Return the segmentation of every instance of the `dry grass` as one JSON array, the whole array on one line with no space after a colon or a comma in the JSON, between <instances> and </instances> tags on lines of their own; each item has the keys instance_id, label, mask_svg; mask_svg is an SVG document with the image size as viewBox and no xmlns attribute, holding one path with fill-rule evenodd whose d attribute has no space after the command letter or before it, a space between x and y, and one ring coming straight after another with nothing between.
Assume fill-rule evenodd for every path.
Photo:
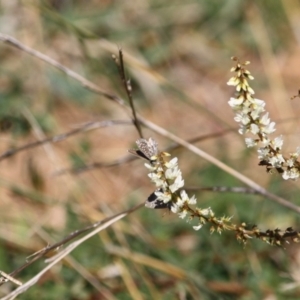
<instances>
[{"instance_id":1,"label":"dry grass","mask_svg":"<svg viewBox=\"0 0 300 300\"><path fill-rule=\"evenodd\" d=\"M1 3L0 27L2 32L14 37L25 45L41 52L95 84L96 88L127 100L117 69L111 57L121 46L124 52L126 72L132 80L134 102L140 116L185 140L230 129L230 133L205 139L195 145L270 191L298 206L298 182L284 182L276 175L266 174L263 168L258 166L255 151L247 152L227 102L233 91L225 84L230 77L231 55L252 61L250 67L255 79L253 84L257 97L266 100L272 119L276 121L278 132L284 134L287 152L293 151L298 144L300 99L288 100L299 88L299 39L297 32L300 8L295 2L246 3L238 1L191 1L185 4L154 1L138 1L135 5L126 1L48 1L18 1L6 0ZM34 286L22 295L22 299L262 299L299 298L299 249L296 244L284 250L254 241L244 249L230 233L210 235L208 226L196 233L184 222L167 213L142 208L86 241L66 258L46 272ZM0 182L0 214L1 226L0 269L9 273L21 266L29 255L47 245L58 241L72 231L118 213L144 201L153 190L141 161L137 160L107 168L97 168L77 174L53 175L60 170L97 162L110 163L126 155L138 137L134 126L116 125L83 132L56 143L50 143L18 153L1 161ZM1 42L0 47L1 74L0 115L1 135L0 154L9 149L69 131L90 121L131 120L128 110L98 93L84 88L80 83L39 59ZM300 227L298 214L266 198L252 195L198 192L199 205L210 206L221 215L233 215L237 223L245 221L266 228ZM241 186L242 182L182 147L171 153L178 157L187 186ZM21 271L16 277L24 283L46 267L42 260ZM171 140L144 126L143 135L157 139L162 150L171 144ZM0 288L3 297L16 287L7 283Z\"/></svg>"}]
</instances>

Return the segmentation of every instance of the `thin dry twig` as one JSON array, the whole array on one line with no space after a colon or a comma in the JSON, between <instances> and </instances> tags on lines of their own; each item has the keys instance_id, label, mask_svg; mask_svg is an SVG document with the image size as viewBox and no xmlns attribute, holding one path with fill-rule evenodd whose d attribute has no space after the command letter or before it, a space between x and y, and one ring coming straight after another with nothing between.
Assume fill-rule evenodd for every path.
<instances>
[{"instance_id":1,"label":"thin dry twig","mask_svg":"<svg viewBox=\"0 0 300 300\"><path fill-rule=\"evenodd\" d=\"M126 77L125 68L123 54L122 49L119 49L119 59L118 61L115 55L112 56L114 60L118 67L120 76L129 101L130 106L132 113L133 118L133 122L141 138L143 137L142 130L139 121L138 121L136 112L132 95L132 87L129 79L128 81Z\"/></svg>"},{"instance_id":2,"label":"thin dry twig","mask_svg":"<svg viewBox=\"0 0 300 300\"><path fill-rule=\"evenodd\" d=\"M212 187L186 187L185 190L188 191L208 191L213 192L230 193L234 193L251 194L255 194L260 195L260 193L256 190L251 188L241 187L232 187L218 186L214 186Z\"/></svg>"},{"instance_id":3,"label":"thin dry twig","mask_svg":"<svg viewBox=\"0 0 300 300\"><path fill-rule=\"evenodd\" d=\"M4 283L10 281L20 286L22 285L22 282L18 281L20 280L17 280L11 276L0 270L0 275L1 275L0 279L0 283Z\"/></svg>"},{"instance_id":4,"label":"thin dry twig","mask_svg":"<svg viewBox=\"0 0 300 300\"><path fill-rule=\"evenodd\" d=\"M63 175L68 173L76 175L85 172L95 169L100 168L108 168L117 166L136 160L137 158L133 156L126 155L114 161L110 162L96 162L77 168L67 168L60 170L59 170L52 174L55 176Z\"/></svg>"},{"instance_id":5,"label":"thin dry twig","mask_svg":"<svg viewBox=\"0 0 300 300\"><path fill-rule=\"evenodd\" d=\"M110 162L94 162L78 168L66 168L58 171L53 174L56 175L62 175L68 173L74 174L78 174L98 168L106 168L113 167L129 162L136 160L139 157L130 155L126 155L114 161ZM217 137L222 136L235 130L236 129L229 129L218 132L209 134L202 135L189 139L188 142L193 144L194 143L213 138ZM173 151L182 147L180 144L175 143L165 149L164 150L164 151L169 152Z\"/></svg>"},{"instance_id":6,"label":"thin dry twig","mask_svg":"<svg viewBox=\"0 0 300 300\"><path fill-rule=\"evenodd\" d=\"M113 101L123 107L125 103L123 99L116 95L114 95L103 90L93 83L60 63L46 55L38 51L27 46L20 42L16 39L6 34L0 33L0 40L31 55L38 58L43 61L49 64L58 69L67 75L81 83L83 87L93 92L101 95L108 99Z\"/></svg>"},{"instance_id":7,"label":"thin dry twig","mask_svg":"<svg viewBox=\"0 0 300 300\"><path fill-rule=\"evenodd\" d=\"M132 122L131 122L124 120L108 120L110 121L93 122L89 122L78 128L72 130L68 132L57 135L44 139L26 144L20 147L12 149L10 149L6 151L0 155L0 161L1 161L16 154L25 150L31 149L36 147L41 146L49 142L54 143L60 142L66 139L71 136L90 130L117 125L132 125Z\"/></svg>"}]
</instances>

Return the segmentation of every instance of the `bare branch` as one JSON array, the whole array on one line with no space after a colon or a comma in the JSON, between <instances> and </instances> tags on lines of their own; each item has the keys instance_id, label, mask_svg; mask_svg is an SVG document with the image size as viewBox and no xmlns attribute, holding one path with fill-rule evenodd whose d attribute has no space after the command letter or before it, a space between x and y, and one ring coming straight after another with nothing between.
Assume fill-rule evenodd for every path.
<instances>
[{"instance_id":1,"label":"bare branch","mask_svg":"<svg viewBox=\"0 0 300 300\"><path fill-rule=\"evenodd\" d=\"M54 173L54 175L62 175L67 173L76 174L82 173L88 171L98 168L105 168L117 166L122 164L136 160L138 157L130 155L130 156L127 155L115 161L106 163L107 162L94 162L78 168L68 168L60 170ZM203 135L192 138L187 141L190 143L194 143L216 137L222 136L226 134L235 130L236 129L229 129L218 132L209 134L207 134ZM163 151L170 152L179 148L182 147L180 144L175 143L167 148Z\"/></svg>"},{"instance_id":2,"label":"bare branch","mask_svg":"<svg viewBox=\"0 0 300 300\"><path fill-rule=\"evenodd\" d=\"M50 142L53 143L61 142L62 141L73 135L90 130L117 125L132 125L132 122L127 121L123 120L108 120L110 121L93 122L89 122L80 127L75 129L68 132L57 135L41 140L26 144L18 148L10 149L6 151L0 155L0 161L1 161L16 154L25 150L31 149L45 144Z\"/></svg>"},{"instance_id":3,"label":"bare branch","mask_svg":"<svg viewBox=\"0 0 300 300\"><path fill-rule=\"evenodd\" d=\"M186 187L185 190L188 191L208 191L213 192L232 193L253 194L257 194L260 195L260 193L256 190L251 188L241 187L231 187L219 186L215 186L213 187Z\"/></svg>"},{"instance_id":4,"label":"bare branch","mask_svg":"<svg viewBox=\"0 0 300 300\"><path fill-rule=\"evenodd\" d=\"M129 79L128 81L126 77L125 68L123 54L122 49L119 49L119 62L117 59L115 55L113 55L113 59L114 59L118 67L120 76L126 92L128 98L132 113L133 117L133 122L141 138L143 137L141 127L139 121L138 121L136 112L132 96L132 89L131 84Z\"/></svg>"},{"instance_id":5,"label":"bare branch","mask_svg":"<svg viewBox=\"0 0 300 300\"><path fill-rule=\"evenodd\" d=\"M52 174L55 176L57 176L62 175L67 173L74 174L78 174L89 171L94 169L101 168L106 168L113 167L129 162L133 161L137 159L137 157L126 155L119 159L112 162L104 163L106 162L96 162L77 168L67 168L60 170L59 170Z\"/></svg>"},{"instance_id":6,"label":"bare branch","mask_svg":"<svg viewBox=\"0 0 300 300\"><path fill-rule=\"evenodd\" d=\"M125 101L118 96L105 91L100 88L95 84L63 65L46 55L42 53L23 44L16 39L8 35L0 33L0 40L33 56L49 64L58 69L67 75L81 83L83 87L93 92L101 95L108 99L113 101L121 106L125 106Z\"/></svg>"}]
</instances>

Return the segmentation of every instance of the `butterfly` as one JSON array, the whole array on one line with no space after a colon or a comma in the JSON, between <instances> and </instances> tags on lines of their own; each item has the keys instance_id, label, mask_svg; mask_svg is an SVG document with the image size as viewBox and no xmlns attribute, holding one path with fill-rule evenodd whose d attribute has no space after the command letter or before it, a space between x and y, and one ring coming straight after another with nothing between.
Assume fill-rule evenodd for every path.
<instances>
[{"instance_id":1,"label":"butterfly","mask_svg":"<svg viewBox=\"0 0 300 300\"><path fill-rule=\"evenodd\" d=\"M155 160L156 159L152 159L157 156L158 152L158 145L156 141L154 139L150 138L147 140L142 138L142 139L137 140L136 143L138 148L137 150L133 149L128 150L130 153L145 159L151 162Z\"/></svg>"},{"instance_id":2,"label":"butterfly","mask_svg":"<svg viewBox=\"0 0 300 300\"><path fill-rule=\"evenodd\" d=\"M170 201L166 203L163 201L158 199L154 191L148 198L146 201L145 206L145 207L153 209L161 209L168 208L170 211L172 206L172 201Z\"/></svg>"}]
</instances>

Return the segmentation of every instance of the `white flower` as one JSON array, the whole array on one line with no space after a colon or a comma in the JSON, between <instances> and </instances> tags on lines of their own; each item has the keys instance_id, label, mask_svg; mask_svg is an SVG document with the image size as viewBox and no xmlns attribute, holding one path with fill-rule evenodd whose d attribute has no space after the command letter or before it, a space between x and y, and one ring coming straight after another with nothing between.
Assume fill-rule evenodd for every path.
<instances>
[{"instance_id":1,"label":"white flower","mask_svg":"<svg viewBox=\"0 0 300 300\"><path fill-rule=\"evenodd\" d=\"M274 167L281 167L282 165L285 161L282 155L280 154L276 154L276 155L270 158L269 159L269 163Z\"/></svg>"},{"instance_id":2,"label":"white flower","mask_svg":"<svg viewBox=\"0 0 300 300\"><path fill-rule=\"evenodd\" d=\"M252 110L250 114L253 120L255 121L259 119L260 117L261 112L258 110Z\"/></svg>"},{"instance_id":3,"label":"white flower","mask_svg":"<svg viewBox=\"0 0 300 300\"><path fill-rule=\"evenodd\" d=\"M180 191L180 198L181 198L183 202L187 202L189 199L188 195L185 190L181 190L183 191Z\"/></svg>"},{"instance_id":4,"label":"white flower","mask_svg":"<svg viewBox=\"0 0 300 300\"><path fill-rule=\"evenodd\" d=\"M178 207L176 203L173 203L171 207L171 211L174 213L178 213L179 209L179 205Z\"/></svg>"},{"instance_id":5,"label":"white flower","mask_svg":"<svg viewBox=\"0 0 300 300\"><path fill-rule=\"evenodd\" d=\"M299 170L295 169L297 168L292 168L292 169L284 171L284 173L282 175L283 179L288 180L288 179L297 180L295 179L299 178Z\"/></svg>"},{"instance_id":6,"label":"white flower","mask_svg":"<svg viewBox=\"0 0 300 300\"><path fill-rule=\"evenodd\" d=\"M270 134L276 131L275 126L276 125L275 122L271 122L269 125L264 128L263 133L268 134Z\"/></svg>"},{"instance_id":7,"label":"white flower","mask_svg":"<svg viewBox=\"0 0 300 300\"><path fill-rule=\"evenodd\" d=\"M249 148L252 147L253 147L257 145L257 141L252 138L245 138L245 142L248 148L249 146Z\"/></svg>"},{"instance_id":8,"label":"white flower","mask_svg":"<svg viewBox=\"0 0 300 300\"><path fill-rule=\"evenodd\" d=\"M235 77L230 78L228 82L227 81L227 85L233 86L237 86L239 83L239 79L236 75Z\"/></svg>"},{"instance_id":9,"label":"white flower","mask_svg":"<svg viewBox=\"0 0 300 300\"><path fill-rule=\"evenodd\" d=\"M282 135L280 136L275 138L272 143L275 149L276 150L280 150L282 147L283 143L283 139Z\"/></svg>"},{"instance_id":10,"label":"white flower","mask_svg":"<svg viewBox=\"0 0 300 300\"><path fill-rule=\"evenodd\" d=\"M239 106L243 103L244 99L242 97L238 98L234 98L232 96L228 102L231 107L235 108Z\"/></svg>"},{"instance_id":11,"label":"white flower","mask_svg":"<svg viewBox=\"0 0 300 300\"><path fill-rule=\"evenodd\" d=\"M244 125L245 125L249 124L251 120L250 121L250 117L246 114L242 113L237 113L234 119L236 122L240 122Z\"/></svg>"},{"instance_id":12,"label":"white flower","mask_svg":"<svg viewBox=\"0 0 300 300\"><path fill-rule=\"evenodd\" d=\"M168 162L165 163L165 166L168 168L173 168L177 167L178 163L178 159L179 158L175 157L173 159Z\"/></svg>"},{"instance_id":13,"label":"white flower","mask_svg":"<svg viewBox=\"0 0 300 300\"><path fill-rule=\"evenodd\" d=\"M287 166L291 168L291 166L292 168L295 162L295 159L291 158L287 159L286 162Z\"/></svg>"},{"instance_id":14,"label":"white flower","mask_svg":"<svg viewBox=\"0 0 300 300\"><path fill-rule=\"evenodd\" d=\"M267 147L263 147L265 148L259 148L257 151L259 155L258 154L258 158L264 160L269 158L270 153L269 152L269 148Z\"/></svg>"},{"instance_id":15,"label":"white flower","mask_svg":"<svg viewBox=\"0 0 300 300\"><path fill-rule=\"evenodd\" d=\"M182 178L181 174L175 179L174 183L169 186L170 191L173 193L179 189L184 186L184 180Z\"/></svg>"},{"instance_id":16,"label":"white flower","mask_svg":"<svg viewBox=\"0 0 300 300\"><path fill-rule=\"evenodd\" d=\"M187 215L188 214L187 210L184 210L179 213L178 214L179 218L180 218L184 219Z\"/></svg>"},{"instance_id":17,"label":"white flower","mask_svg":"<svg viewBox=\"0 0 300 300\"><path fill-rule=\"evenodd\" d=\"M173 180L179 176L181 176L181 171L179 170L177 166L176 167L167 169L165 173L166 178L169 179Z\"/></svg>"},{"instance_id":18,"label":"white flower","mask_svg":"<svg viewBox=\"0 0 300 300\"><path fill-rule=\"evenodd\" d=\"M255 124L252 123L250 126L250 129L251 133L255 134L255 135L259 133L260 131L259 127Z\"/></svg>"},{"instance_id":19,"label":"white flower","mask_svg":"<svg viewBox=\"0 0 300 300\"><path fill-rule=\"evenodd\" d=\"M179 197L177 197L176 203L173 203L171 209L172 212L175 213L179 213L177 212L181 211L181 209L183 206L185 202L186 201L184 201Z\"/></svg>"},{"instance_id":20,"label":"white flower","mask_svg":"<svg viewBox=\"0 0 300 300\"><path fill-rule=\"evenodd\" d=\"M210 207L209 207L205 209L201 209L199 212L200 214L206 216L207 215L214 216L214 214Z\"/></svg>"},{"instance_id":21,"label":"white flower","mask_svg":"<svg viewBox=\"0 0 300 300\"><path fill-rule=\"evenodd\" d=\"M248 133L248 128L245 126L241 126L239 130L238 129L239 134L244 135L247 131Z\"/></svg>"},{"instance_id":22,"label":"white flower","mask_svg":"<svg viewBox=\"0 0 300 300\"><path fill-rule=\"evenodd\" d=\"M177 197L176 203L175 203L179 209L180 208L183 207L183 206L185 202L181 197Z\"/></svg>"},{"instance_id":23,"label":"white flower","mask_svg":"<svg viewBox=\"0 0 300 300\"><path fill-rule=\"evenodd\" d=\"M194 194L191 198L190 197L187 203L190 205L195 205L197 203L197 199L196 198Z\"/></svg>"},{"instance_id":24,"label":"white flower","mask_svg":"<svg viewBox=\"0 0 300 300\"><path fill-rule=\"evenodd\" d=\"M265 125L269 125L270 123L269 113L267 112L260 120L260 124Z\"/></svg>"},{"instance_id":25,"label":"white flower","mask_svg":"<svg viewBox=\"0 0 300 300\"><path fill-rule=\"evenodd\" d=\"M157 166L155 165L153 165L146 163L144 164L147 169L151 171L155 171L157 168Z\"/></svg>"},{"instance_id":26,"label":"white flower","mask_svg":"<svg viewBox=\"0 0 300 300\"><path fill-rule=\"evenodd\" d=\"M161 174L153 173L149 173L148 176L151 180L154 184L155 182L156 187L162 187L164 185L165 181L161 179Z\"/></svg>"},{"instance_id":27,"label":"white flower","mask_svg":"<svg viewBox=\"0 0 300 300\"><path fill-rule=\"evenodd\" d=\"M201 224L197 225L199 226L193 226L193 229L197 231L201 229L203 225Z\"/></svg>"},{"instance_id":28,"label":"white flower","mask_svg":"<svg viewBox=\"0 0 300 300\"><path fill-rule=\"evenodd\" d=\"M255 93L253 89L249 86L248 85L247 91L252 95L256 94Z\"/></svg>"},{"instance_id":29,"label":"white flower","mask_svg":"<svg viewBox=\"0 0 300 300\"><path fill-rule=\"evenodd\" d=\"M165 203L169 202L171 199L172 198L170 194L166 192L156 191L155 190L155 194L159 200L161 200Z\"/></svg>"},{"instance_id":30,"label":"white flower","mask_svg":"<svg viewBox=\"0 0 300 300\"><path fill-rule=\"evenodd\" d=\"M269 138L266 137L265 136L261 142L261 145L266 148L267 147L271 144L271 142Z\"/></svg>"},{"instance_id":31,"label":"white flower","mask_svg":"<svg viewBox=\"0 0 300 300\"><path fill-rule=\"evenodd\" d=\"M260 108L264 108L265 104L265 101L255 98L251 98L251 102L254 106L256 109L260 107Z\"/></svg>"}]
</instances>

